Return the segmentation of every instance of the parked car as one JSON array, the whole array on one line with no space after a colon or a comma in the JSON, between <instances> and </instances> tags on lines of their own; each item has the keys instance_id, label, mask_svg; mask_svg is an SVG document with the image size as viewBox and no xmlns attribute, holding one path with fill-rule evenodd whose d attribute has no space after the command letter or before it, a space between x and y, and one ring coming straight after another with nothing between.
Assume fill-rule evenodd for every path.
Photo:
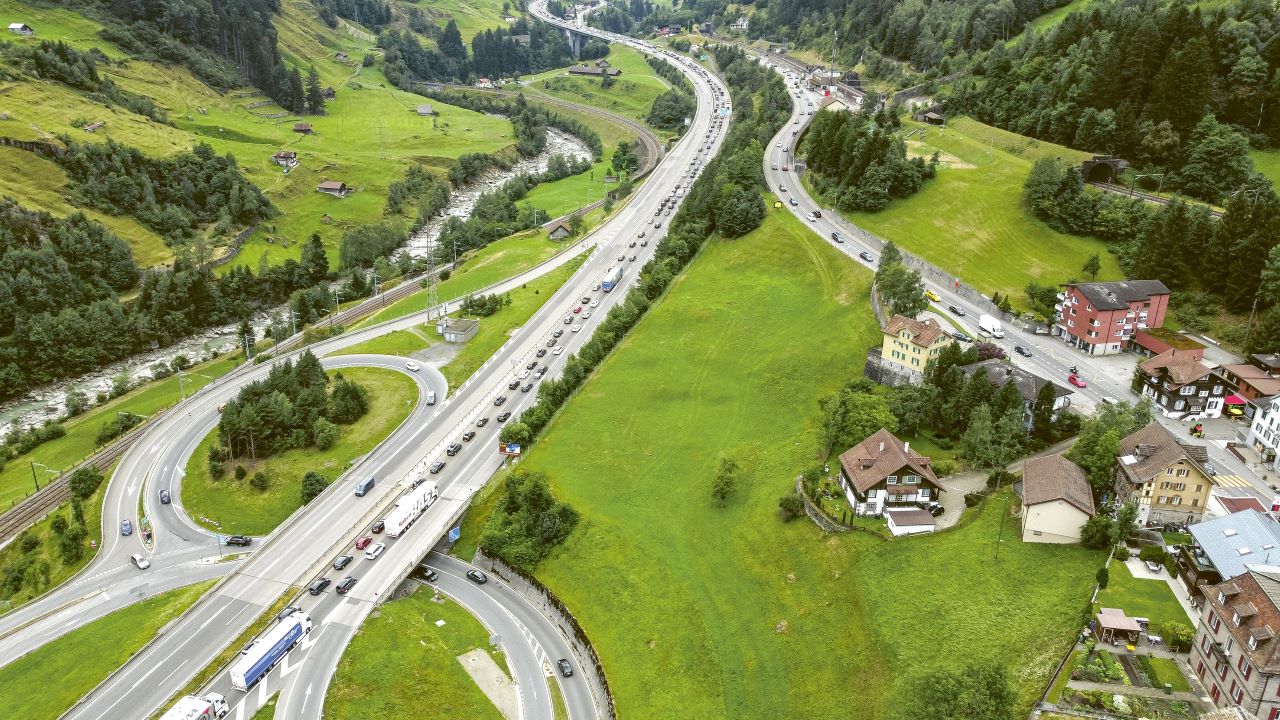
<instances>
[{"instance_id":1,"label":"parked car","mask_svg":"<svg viewBox=\"0 0 1280 720\"><path fill-rule=\"evenodd\" d=\"M1067 380L1070 384L1078 388L1083 388L1087 387L1087 382L1075 373L1068 374Z\"/></svg>"},{"instance_id":2,"label":"parked car","mask_svg":"<svg viewBox=\"0 0 1280 720\"><path fill-rule=\"evenodd\" d=\"M332 567L336 570L340 570L346 567L354 558L350 555L340 555L334 562Z\"/></svg>"},{"instance_id":3,"label":"parked car","mask_svg":"<svg viewBox=\"0 0 1280 720\"><path fill-rule=\"evenodd\" d=\"M377 543L367 549L364 556L366 560L376 560L385 550L385 544L381 543Z\"/></svg>"},{"instance_id":4,"label":"parked car","mask_svg":"<svg viewBox=\"0 0 1280 720\"><path fill-rule=\"evenodd\" d=\"M385 522L382 520L376 520L371 527L371 531L375 534L381 534L385 529Z\"/></svg>"},{"instance_id":5,"label":"parked car","mask_svg":"<svg viewBox=\"0 0 1280 720\"><path fill-rule=\"evenodd\" d=\"M952 337L957 340L963 342L973 342L973 338L963 332L957 331L952 333Z\"/></svg>"},{"instance_id":6,"label":"parked car","mask_svg":"<svg viewBox=\"0 0 1280 720\"><path fill-rule=\"evenodd\" d=\"M573 670L569 660L562 658L557 661L557 663L559 670L562 676L567 678L573 676Z\"/></svg>"},{"instance_id":7,"label":"parked car","mask_svg":"<svg viewBox=\"0 0 1280 720\"><path fill-rule=\"evenodd\" d=\"M341 581L335 588L337 593L343 595L347 594L350 590L357 582L357 578L350 576L348 576Z\"/></svg>"},{"instance_id":8,"label":"parked car","mask_svg":"<svg viewBox=\"0 0 1280 720\"><path fill-rule=\"evenodd\" d=\"M161 504L171 504L171 497L169 491L162 488L159 492L159 500Z\"/></svg>"},{"instance_id":9,"label":"parked car","mask_svg":"<svg viewBox=\"0 0 1280 720\"><path fill-rule=\"evenodd\" d=\"M921 504L923 509L930 513L932 516L937 517L944 513L944 509L941 503L934 501Z\"/></svg>"},{"instance_id":10,"label":"parked car","mask_svg":"<svg viewBox=\"0 0 1280 720\"><path fill-rule=\"evenodd\" d=\"M146 569L150 567L149 560L140 554L134 554L130 557L132 565L133 564L139 569Z\"/></svg>"},{"instance_id":11,"label":"parked car","mask_svg":"<svg viewBox=\"0 0 1280 720\"><path fill-rule=\"evenodd\" d=\"M316 596L320 594L331 584L331 580L327 577L321 577L312 582L307 590L311 595Z\"/></svg>"},{"instance_id":12,"label":"parked car","mask_svg":"<svg viewBox=\"0 0 1280 720\"><path fill-rule=\"evenodd\" d=\"M1019 355L1026 357L1032 357L1032 352L1024 346L1019 345L1015 345L1014 350Z\"/></svg>"},{"instance_id":13,"label":"parked car","mask_svg":"<svg viewBox=\"0 0 1280 720\"><path fill-rule=\"evenodd\" d=\"M466 576L469 579L478 584L485 584L488 578L486 574L479 570L472 569L467 571Z\"/></svg>"},{"instance_id":14,"label":"parked car","mask_svg":"<svg viewBox=\"0 0 1280 720\"><path fill-rule=\"evenodd\" d=\"M243 535L233 535L226 538L225 544L229 546L235 546L246 547L251 545L252 541L250 537Z\"/></svg>"},{"instance_id":15,"label":"parked car","mask_svg":"<svg viewBox=\"0 0 1280 720\"><path fill-rule=\"evenodd\" d=\"M355 541L355 548L358 550L363 550L369 546L372 542L372 536L362 536Z\"/></svg>"}]
</instances>

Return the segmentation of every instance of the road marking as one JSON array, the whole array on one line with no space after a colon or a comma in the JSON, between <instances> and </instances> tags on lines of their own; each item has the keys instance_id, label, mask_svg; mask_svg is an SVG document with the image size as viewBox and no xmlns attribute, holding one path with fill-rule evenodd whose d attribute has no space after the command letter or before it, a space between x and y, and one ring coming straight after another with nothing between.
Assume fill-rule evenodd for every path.
<instances>
[{"instance_id":1,"label":"road marking","mask_svg":"<svg viewBox=\"0 0 1280 720\"><path fill-rule=\"evenodd\" d=\"M197 628L197 632L204 629L211 622L229 606L223 605L211 616L207 619Z\"/></svg>"}]
</instances>

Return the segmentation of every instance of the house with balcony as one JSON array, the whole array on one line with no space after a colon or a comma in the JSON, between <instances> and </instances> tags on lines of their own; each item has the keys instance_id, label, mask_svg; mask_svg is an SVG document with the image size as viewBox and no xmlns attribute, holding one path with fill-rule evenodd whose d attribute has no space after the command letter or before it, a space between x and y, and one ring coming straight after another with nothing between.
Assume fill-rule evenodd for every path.
<instances>
[{"instance_id":1,"label":"house with balcony","mask_svg":"<svg viewBox=\"0 0 1280 720\"><path fill-rule=\"evenodd\" d=\"M1247 438L1247 444L1258 453L1262 461L1273 470L1280 472L1280 395L1275 395L1263 402L1254 414Z\"/></svg>"},{"instance_id":2,"label":"house with balcony","mask_svg":"<svg viewBox=\"0 0 1280 720\"><path fill-rule=\"evenodd\" d=\"M1221 416L1228 391L1228 386L1212 367L1201 360L1199 353L1189 353L1170 349L1139 364L1135 370L1131 388L1135 393L1151 399L1168 417L1181 417L1193 413L1212 418Z\"/></svg>"},{"instance_id":3,"label":"house with balcony","mask_svg":"<svg viewBox=\"0 0 1280 720\"><path fill-rule=\"evenodd\" d=\"M1013 383L1024 400L1024 421L1028 431L1032 429L1035 404L1043 388L1047 385L1052 386L1054 394L1053 417L1057 418L1059 414L1070 407L1073 391L999 358L995 358L959 367L967 379L980 370L985 370L988 379L996 389L1001 389L1005 384Z\"/></svg>"},{"instance_id":4,"label":"house with balcony","mask_svg":"<svg viewBox=\"0 0 1280 720\"><path fill-rule=\"evenodd\" d=\"M1157 422L1153 421L1145 427L1122 439L1119 448L1117 479L1117 495L1134 501L1138 507L1138 522L1145 525L1192 524L1201 520L1210 491L1214 486L1213 479L1204 466L1208 456L1205 446L1183 443Z\"/></svg>"},{"instance_id":5,"label":"house with balcony","mask_svg":"<svg viewBox=\"0 0 1280 720\"><path fill-rule=\"evenodd\" d=\"M1193 541L1180 547L1177 558L1179 573L1193 598L1202 594L1205 588L1234 578L1246 572L1246 563L1280 563L1280 525L1269 514L1254 507L1245 507L1239 511L1192 525L1189 529ZM1228 501L1233 507L1251 502L1242 498L1242 502Z\"/></svg>"},{"instance_id":6,"label":"house with balcony","mask_svg":"<svg viewBox=\"0 0 1280 720\"><path fill-rule=\"evenodd\" d=\"M1251 359L1250 363L1222 365L1219 371L1234 391L1227 399L1227 414L1240 418L1251 419L1256 415L1269 398L1280 396L1280 373L1265 367L1259 367L1260 363Z\"/></svg>"},{"instance_id":7,"label":"house with balcony","mask_svg":"<svg viewBox=\"0 0 1280 720\"><path fill-rule=\"evenodd\" d=\"M939 501L942 489L932 468L930 459L911 450L909 444L899 439L887 430L883 428L840 455L839 483L855 513L879 515L889 508Z\"/></svg>"},{"instance_id":8,"label":"house with balcony","mask_svg":"<svg viewBox=\"0 0 1280 720\"><path fill-rule=\"evenodd\" d=\"M1069 283L1059 295L1059 301L1055 308L1054 334L1061 335L1068 344L1092 355L1117 354L1128 348L1137 331L1162 327L1171 291L1158 280L1131 280L1124 281L1081 283Z\"/></svg>"},{"instance_id":9,"label":"house with balcony","mask_svg":"<svg viewBox=\"0 0 1280 720\"><path fill-rule=\"evenodd\" d=\"M945 346L955 341L934 319L917 320L900 315L893 315L883 327L880 354L881 364L892 371L904 374L917 383L923 380L923 374L929 362L937 357Z\"/></svg>"},{"instance_id":10,"label":"house with balcony","mask_svg":"<svg viewBox=\"0 0 1280 720\"><path fill-rule=\"evenodd\" d=\"M1207 587L1189 662L1206 689L1211 701L1218 707L1237 706L1256 717L1271 720L1280 719L1280 643L1276 636L1280 628L1280 566L1251 563L1243 574L1217 585Z\"/></svg>"}]
</instances>

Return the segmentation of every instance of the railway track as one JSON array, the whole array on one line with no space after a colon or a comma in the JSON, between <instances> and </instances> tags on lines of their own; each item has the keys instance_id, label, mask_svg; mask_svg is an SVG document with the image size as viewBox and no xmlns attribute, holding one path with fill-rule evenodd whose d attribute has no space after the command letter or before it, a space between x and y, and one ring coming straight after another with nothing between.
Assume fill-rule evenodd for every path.
<instances>
[{"instance_id":1,"label":"railway track","mask_svg":"<svg viewBox=\"0 0 1280 720\"><path fill-rule=\"evenodd\" d=\"M1096 181L1090 181L1086 183L1108 193L1136 198L1152 204L1165 205L1169 203L1170 199L1113 183ZM1215 218L1222 218L1222 211L1209 208L1209 214Z\"/></svg>"}]
</instances>

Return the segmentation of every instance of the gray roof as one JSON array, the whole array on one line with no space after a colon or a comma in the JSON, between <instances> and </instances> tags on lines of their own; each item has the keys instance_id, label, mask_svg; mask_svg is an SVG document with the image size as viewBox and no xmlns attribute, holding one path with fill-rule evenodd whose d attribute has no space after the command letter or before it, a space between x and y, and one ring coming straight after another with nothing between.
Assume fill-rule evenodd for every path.
<instances>
[{"instance_id":1,"label":"gray roof","mask_svg":"<svg viewBox=\"0 0 1280 720\"><path fill-rule=\"evenodd\" d=\"M1128 308L1130 302L1147 300L1154 295L1167 295L1171 291L1159 280L1130 280L1124 281L1081 283L1075 285L1094 307L1103 310L1116 310Z\"/></svg>"},{"instance_id":2,"label":"gray roof","mask_svg":"<svg viewBox=\"0 0 1280 720\"><path fill-rule=\"evenodd\" d=\"M1261 563L1280 562L1280 524L1256 510L1246 510L1193 525L1189 529L1195 540L1224 579L1234 578L1244 573L1246 563Z\"/></svg>"},{"instance_id":3,"label":"gray roof","mask_svg":"<svg viewBox=\"0 0 1280 720\"><path fill-rule=\"evenodd\" d=\"M1000 359L994 358L959 367L969 377L981 368L986 369L988 378L994 386L1001 387L1008 382L1013 381L1026 402L1034 402L1043 386L1047 384L1054 386L1055 398L1073 394L1071 390Z\"/></svg>"}]
</instances>

